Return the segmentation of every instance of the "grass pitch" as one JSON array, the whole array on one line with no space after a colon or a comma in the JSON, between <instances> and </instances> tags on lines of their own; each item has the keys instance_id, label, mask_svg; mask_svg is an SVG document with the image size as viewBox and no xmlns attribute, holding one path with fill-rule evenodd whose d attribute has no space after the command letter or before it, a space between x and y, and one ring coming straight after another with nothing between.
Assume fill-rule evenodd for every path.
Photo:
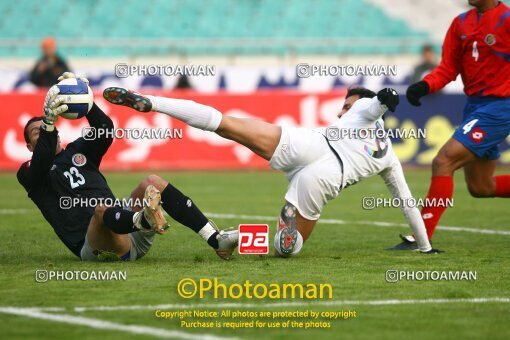
<instances>
[{"instance_id":1,"label":"grass pitch","mask_svg":"<svg viewBox=\"0 0 510 340\"><path fill-rule=\"evenodd\" d=\"M407 252L390 252L383 249L398 243L398 233L409 233L399 209L381 208L370 211L361 210L362 196L389 196L381 179L373 178L349 188L325 208L322 218L342 221L319 224L299 255L291 259L278 259L271 256L237 256L230 262L221 261L197 235L174 221L168 234L158 238L146 258L136 262L82 263L63 246L11 173L0 174L0 226L2 233L0 252L0 307L41 308L46 319L0 312L0 337L7 339L24 338L53 339L83 338L88 339L106 338L111 339L170 337L190 338L194 335L246 338L280 338L287 336L297 339L315 337L326 339L391 339L409 337L416 339L510 339L510 289L510 235L448 230L436 230L433 246L447 252L433 256ZM283 175L271 172L167 172L158 174L170 181L193 199L203 211L218 214L276 216L282 206L286 183ZM182 328L179 319L155 318L156 305L168 304L171 311L181 310L304 311L328 311L355 310L358 317L330 321L330 329L218 329ZM208 295L204 298L182 299L177 293L178 281L187 278L217 278L225 284L240 283L249 280L254 283L329 283L333 285L333 299L314 301L279 300L215 299ZM509 232L508 199L476 199L469 197L460 172L456 177L455 206L447 211L440 225ZM57 270L126 270L127 281L53 281L36 284L34 274L38 269ZM419 271L477 271L477 281L405 281L387 284L384 273L389 269ZM116 196L125 198L146 173L105 173ZM428 188L430 171L410 170L405 173L415 197L424 197ZM273 235L276 219L230 217L213 219L221 227L235 227L240 223L269 223ZM97 306L141 306L136 309L97 310ZM306 303L310 305L273 306L277 302ZM478 298L506 298L501 301L473 301ZM404 301L433 299L437 302L417 303ZM390 222L389 227L369 222ZM202 307L198 305L213 303L221 305ZM46 307L60 307L49 312ZM76 307L92 308L80 311Z\"/></svg>"}]
</instances>

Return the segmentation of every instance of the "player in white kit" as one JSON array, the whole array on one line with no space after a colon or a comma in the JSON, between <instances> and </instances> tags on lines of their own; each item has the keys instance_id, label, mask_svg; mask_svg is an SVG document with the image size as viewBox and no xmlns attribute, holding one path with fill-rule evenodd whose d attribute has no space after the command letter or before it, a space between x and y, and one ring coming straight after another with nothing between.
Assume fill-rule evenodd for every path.
<instances>
[{"instance_id":1,"label":"player in white kit","mask_svg":"<svg viewBox=\"0 0 510 340\"><path fill-rule=\"evenodd\" d=\"M405 179L401 165L393 150L389 139L375 132L384 128L382 117L386 110L394 111L399 101L397 92L392 89L383 89L378 94L363 88L350 89L338 120L328 128L313 129L290 127L281 127L261 120L226 116L214 108L188 100L176 99L138 94L118 87L111 87L104 90L103 97L111 103L127 106L142 112L154 111L169 115L199 129L215 132L222 137L235 141L249 148L255 153L268 161L273 169L283 171L290 183L285 197L286 202L280 213L274 245L278 255L286 257L298 253L312 232L324 206L329 201L337 197L341 190L362 180L377 174L381 175L394 198L404 200L413 199ZM401 205L403 213L415 235L420 251L424 253L438 253L430 245L424 224L418 208ZM369 133L357 133L361 130Z\"/></svg>"}]
</instances>

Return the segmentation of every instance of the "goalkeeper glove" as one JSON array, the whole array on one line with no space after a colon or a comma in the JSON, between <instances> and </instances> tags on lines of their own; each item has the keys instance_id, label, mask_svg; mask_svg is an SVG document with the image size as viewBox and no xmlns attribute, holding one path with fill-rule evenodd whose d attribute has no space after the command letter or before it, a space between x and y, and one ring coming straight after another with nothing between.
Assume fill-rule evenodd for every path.
<instances>
[{"instance_id":1,"label":"goalkeeper glove","mask_svg":"<svg viewBox=\"0 0 510 340\"><path fill-rule=\"evenodd\" d=\"M58 81L61 81L65 79L69 79L76 78L81 80L88 85L89 85L89 80L83 76L78 74L75 74L71 72L64 72L58 79Z\"/></svg>"},{"instance_id":2,"label":"goalkeeper glove","mask_svg":"<svg viewBox=\"0 0 510 340\"><path fill-rule=\"evenodd\" d=\"M49 90L46 96L44 106L44 112L43 121L41 127L46 131L50 132L54 130L55 124L57 120L59 115L67 111L69 107L65 104L63 104L65 98L61 96L62 97L58 97L60 90L55 84Z\"/></svg>"},{"instance_id":3,"label":"goalkeeper glove","mask_svg":"<svg viewBox=\"0 0 510 340\"><path fill-rule=\"evenodd\" d=\"M406 93L407 98L410 104L414 106L421 106L420 98L428 94L430 89L428 84L424 81L420 81L409 86Z\"/></svg>"},{"instance_id":4,"label":"goalkeeper glove","mask_svg":"<svg viewBox=\"0 0 510 340\"><path fill-rule=\"evenodd\" d=\"M386 105L389 111L394 112L396 108L399 103L399 97L397 92L393 89L389 88L384 88L386 89L383 89L377 93L377 99L382 103L380 104Z\"/></svg>"}]
</instances>

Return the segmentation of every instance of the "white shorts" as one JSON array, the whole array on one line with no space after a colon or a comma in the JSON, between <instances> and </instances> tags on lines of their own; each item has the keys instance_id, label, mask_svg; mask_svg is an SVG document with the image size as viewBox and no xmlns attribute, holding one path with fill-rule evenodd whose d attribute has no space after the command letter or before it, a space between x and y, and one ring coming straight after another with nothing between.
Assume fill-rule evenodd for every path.
<instances>
[{"instance_id":1,"label":"white shorts","mask_svg":"<svg viewBox=\"0 0 510 340\"><path fill-rule=\"evenodd\" d=\"M289 187L284 199L296 207L302 217L309 220L318 220L322 210L329 200L336 198L341 190L342 178L342 169L339 161L329 147L325 138L320 132L305 128L282 127L282 134L278 145L270 161L271 168L284 172L289 182Z\"/></svg>"}]
</instances>

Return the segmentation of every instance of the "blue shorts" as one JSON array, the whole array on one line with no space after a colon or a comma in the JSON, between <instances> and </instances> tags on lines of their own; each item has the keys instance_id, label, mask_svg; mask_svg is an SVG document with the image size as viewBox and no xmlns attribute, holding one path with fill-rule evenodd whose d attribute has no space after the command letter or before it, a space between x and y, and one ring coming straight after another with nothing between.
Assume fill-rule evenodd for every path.
<instances>
[{"instance_id":1,"label":"blue shorts","mask_svg":"<svg viewBox=\"0 0 510 340\"><path fill-rule=\"evenodd\" d=\"M479 98L469 97L464 110L463 121L452 137L461 143L478 157L493 160L499 159L500 155L498 145L505 140L510 133L510 98L499 98L491 97Z\"/></svg>"}]
</instances>

